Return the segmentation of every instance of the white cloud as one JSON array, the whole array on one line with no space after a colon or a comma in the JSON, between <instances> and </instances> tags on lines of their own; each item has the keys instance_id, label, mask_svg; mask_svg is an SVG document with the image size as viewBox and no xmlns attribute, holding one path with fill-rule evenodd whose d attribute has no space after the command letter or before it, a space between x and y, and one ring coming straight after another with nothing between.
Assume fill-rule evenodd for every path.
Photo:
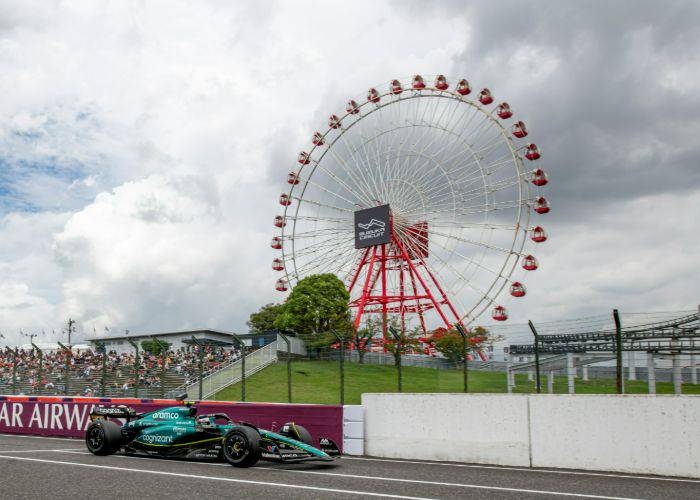
<instances>
[{"instance_id":1,"label":"white cloud","mask_svg":"<svg viewBox=\"0 0 700 500\"><path fill-rule=\"evenodd\" d=\"M545 123L576 97L559 47L546 40L519 46L511 42L508 51L461 63L458 55L476 42L474 20L460 4L432 10L385 2L322 3L202 3L180 2L47 4L21 1L6 4L4 21L0 21L0 92L13 98L0 100L0 192L0 210L7 214L0 229L0 285L3 291L0 331L59 323L70 314L101 332L101 326L149 329L207 326L241 329L252 308L276 299L269 244L278 193L284 188L284 173L293 167L296 153L308 144L311 134L350 97L362 97L369 86L417 72L450 74L455 69L489 80L476 82L508 97L515 109ZM512 316L569 314L622 301L630 307L676 307L693 293L686 269L697 265L696 252L688 243L698 228L692 213L695 193L683 197L613 206L615 211L557 223L541 256L542 270L532 277L527 303ZM663 72L664 85L690 92L685 81L695 75L687 64ZM669 229L668 214L652 208L663 201L682 208L687 234ZM643 137L625 155L630 165L654 155ZM563 97L542 110L543 95L562 83ZM581 34L575 54L601 50L599 45ZM665 231L667 246L659 247L658 231ZM624 292L636 282L639 294ZM501 41L501 31L488 35ZM24 214L28 204L37 214Z\"/></svg>"}]
</instances>

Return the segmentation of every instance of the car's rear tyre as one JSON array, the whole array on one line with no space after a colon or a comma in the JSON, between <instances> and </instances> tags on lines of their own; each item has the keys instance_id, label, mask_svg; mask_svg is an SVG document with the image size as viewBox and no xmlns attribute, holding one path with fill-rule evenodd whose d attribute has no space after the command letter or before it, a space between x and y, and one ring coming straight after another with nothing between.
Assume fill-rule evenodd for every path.
<instances>
[{"instance_id":1,"label":"car's rear tyre","mask_svg":"<svg viewBox=\"0 0 700 500\"><path fill-rule=\"evenodd\" d=\"M88 450L93 454L102 456L114 454L120 449L122 440L121 433L121 427L117 424L108 420L98 420L89 425L87 430L85 440Z\"/></svg>"},{"instance_id":2,"label":"car's rear tyre","mask_svg":"<svg viewBox=\"0 0 700 500\"><path fill-rule=\"evenodd\" d=\"M223 453L224 457L228 463L236 467L250 467L256 464L259 460L261 456L261 452L259 444L261 437L258 431L250 427L244 426L237 426L228 431L223 438Z\"/></svg>"}]
</instances>

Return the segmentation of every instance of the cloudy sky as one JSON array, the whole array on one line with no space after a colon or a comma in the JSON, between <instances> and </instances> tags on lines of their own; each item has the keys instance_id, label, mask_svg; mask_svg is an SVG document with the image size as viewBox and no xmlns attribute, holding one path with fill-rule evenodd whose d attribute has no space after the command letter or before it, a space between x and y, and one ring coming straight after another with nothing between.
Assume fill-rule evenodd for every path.
<instances>
[{"instance_id":1,"label":"cloudy sky","mask_svg":"<svg viewBox=\"0 0 700 500\"><path fill-rule=\"evenodd\" d=\"M700 23L698 2L591 1L583 2L409 2L244 2L138 1L128 2L0 0L0 332L14 340L18 331L59 330L65 317L77 318L86 332L125 329L144 331L198 327L244 330L248 314L264 302L279 300L270 267L272 224L285 175L313 132L350 97L362 97L369 86L418 73L465 77L507 99L530 128L532 140L543 147L550 180L548 198L554 210L542 220L551 238L537 253L542 269L528 275L528 297L510 307L513 321L550 320L604 313L615 307L628 311L692 310L700 301Z\"/></svg>"}]
</instances>

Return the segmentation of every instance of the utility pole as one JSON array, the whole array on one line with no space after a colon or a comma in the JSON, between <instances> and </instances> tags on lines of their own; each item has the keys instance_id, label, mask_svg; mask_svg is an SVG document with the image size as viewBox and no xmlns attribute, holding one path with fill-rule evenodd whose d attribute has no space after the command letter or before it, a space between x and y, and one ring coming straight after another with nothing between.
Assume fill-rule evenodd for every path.
<instances>
[{"instance_id":1,"label":"utility pole","mask_svg":"<svg viewBox=\"0 0 700 500\"><path fill-rule=\"evenodd\" d=\"M541 394L540 370L539 355L539 344L538 333L533 325L532 321L528 321L529 326L534 336L534 350L535 354L536 376L536 392Z\"/></svg>"},{"instance_id":2,"label":"utility pole","mask_svg":"<svg viewBox=\"0 0 700 500\"><path fill-rule=\"evenodd\" d=\"M67 333L68 337L68 347L72 349L72 334L74 333L75 329L75 321L70 318L69 317L68 324L68 329Z\"/></svg>"}]
</instances>

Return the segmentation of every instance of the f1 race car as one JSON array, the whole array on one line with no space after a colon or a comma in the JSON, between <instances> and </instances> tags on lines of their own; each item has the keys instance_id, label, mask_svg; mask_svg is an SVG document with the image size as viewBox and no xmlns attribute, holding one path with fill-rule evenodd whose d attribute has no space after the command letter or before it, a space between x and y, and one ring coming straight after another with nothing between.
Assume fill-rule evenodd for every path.
<instances>
[{"instance_id":1,"label":"f1 race car","mask_svg":"<svg viewBox=\"0 0 700 500\"><path fill-rule=\"evenodd\" d=\"M312 436L305 428L292 422L284 424L278 432L261 429L244 422L234 422L226 415L221 413L197 415L197 408L190 403L180 406L170 407L147 413L139 414L133 409L124 405L95 407L90 415L91 424L87 428L85 441L89 451L96 455L110 455L122 450L127 454L225 461L236 467L249 467L261 460L289 463L312 461L331 461L341 453L336 444L328 438L320 438L320 449L313 446ZM124 419L123 426L116 423L114 419Z\"/></svg>"}]
</instances>

